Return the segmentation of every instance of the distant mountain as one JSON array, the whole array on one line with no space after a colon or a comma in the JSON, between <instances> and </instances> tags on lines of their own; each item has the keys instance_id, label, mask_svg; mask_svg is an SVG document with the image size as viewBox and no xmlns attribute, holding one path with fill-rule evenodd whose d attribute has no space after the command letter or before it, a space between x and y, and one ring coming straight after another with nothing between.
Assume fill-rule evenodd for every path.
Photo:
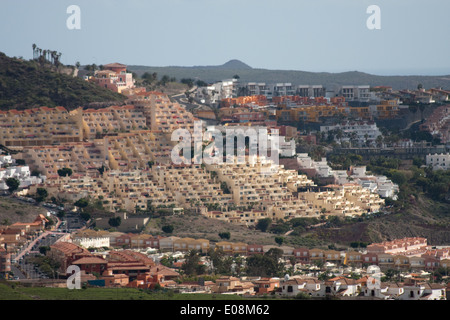
<instances>
[{"instance_id":1,"label":"distant mountain","mask_svg":"<svg viewBox=\"0 0 450 320\"><path fill-rule=\"evenodd\" d=\"M237 70L250 70L253 68L239 60L233 59L218 67L219 68Z\"/></svg>"},{"instance_id":2,"label":"distant mountain","mask_svg":"<svg viewBox=\"0 0 450 320\"><path fill-rule=\"evenodd\" d=\"M232 59L222 65L199 66L185 67L179 67L175 66L169 67L167 68L178 68L197 69L207 69L212 70L210 69L225 70L250 70L253 68L241 61L236 59Z\"/></svg>"},{"instance_id":3,"label":"distant mountain","mask_svg":"<svg viewBox=\"0 0 450 320\"><path fill-rule=\"evenodd\" d=\"M36 61L29 61L21 59L11 58L0 52L0 110L11 109L24 109L42 106L52 107L59 106L63 106L70 110L82 106L86 106L92 103L113 103L122 104L126 97L79 78L60 72L56 72L55 67L49 64L41 64ZM62 70L71 68L62 66Z\"/></svg>"},{"instance_id":4,"label":"distant mountain","mask_svg":"<svg viewBox=\"0 0 450 320\"><path fill-rule=\"evenodd\" d=\"M294 85L306 84L304 85L322 85L328 89L333 89L338 86L343 85L351 85L390 86L396 89L416 89L419 84L422 84L424 88L439 87L450 89L450 75L440 76L381 76L355 71L344 72L340 73L312 72L289 70L274 70L253 68L238 60L231 60L222 65L216 66L199 66L185 67L179 66L159 67L128 65L128 69L140 76L145 72L158 73L159 77L166 75L173 77L179 80L183 78L190 78L199 79L209 83L231 78L238 74L241 82L264 82L268 84L275 83L291 83Z\"/></svg>"}]
</instances>

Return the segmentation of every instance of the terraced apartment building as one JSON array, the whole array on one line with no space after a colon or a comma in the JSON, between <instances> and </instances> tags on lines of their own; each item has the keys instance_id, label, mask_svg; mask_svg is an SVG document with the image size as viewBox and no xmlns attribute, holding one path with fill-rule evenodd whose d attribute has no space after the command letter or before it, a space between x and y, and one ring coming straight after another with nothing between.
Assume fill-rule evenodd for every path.
<instances>
[{"instance_id":1,"label":"terraced apartment building","mask_svg":"<svg viewBox=\"0 0 450 320\"><path fill-rule=\"evenodd\" d=\"M265 158L253 158L243 163L204 164L176 165L171 161L171 153L175 144L170 138L173 130L182 128L194 133L194 116L177 103L173 103L166 95L158 92L138 92L129 97L128 105L98 109L79 109L69 112L62 108L40 108L25 112L10 111L2 113L1 124L11 126L3 129L11 132L1 138L20 152L13 157L25 160L31 171L36 170L47 178L44 184L31 186L28 193L33 194L38 186L48 189L49 196L74 201L89 196L100 202L106 210L114 212L121 210L132 212L154 210L160 208L195 208L207 216L223 219L232 223L250 225L265 217L284 219L296 217L316 217L322 215L352 216L377 211L384 203L379 196L356 184L332 187L326 192L304 192L305 188L314 186L313 181L293 170L289 170ZM20 129L24 122L44 130L35 137L24 136ZM70 167L74 173L69 177L60 177L57 170ZM57 128L58 134L52 135Z\"/></svg>"},{"instance_id":2,"label":"terraced apartment building","mask_svg":"<svg viewBox=\"0 0 450 320\"><path fill-rule=\"evenodd\" d=\"M41 107L24 110L14 110L0 111L0 144L9 147L19 147L48 145L71 142L77 142L82 141L82 134L80 124L80 120L73 116L63 107L47 108L49 107Z\"/></svg>"}]
</instances>

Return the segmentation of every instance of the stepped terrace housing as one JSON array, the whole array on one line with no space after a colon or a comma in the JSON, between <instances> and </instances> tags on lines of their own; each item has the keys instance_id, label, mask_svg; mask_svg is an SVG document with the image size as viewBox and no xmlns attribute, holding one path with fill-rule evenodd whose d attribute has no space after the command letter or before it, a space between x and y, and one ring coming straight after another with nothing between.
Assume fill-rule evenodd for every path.
<instances>
[{"instance_id":1,"label":"stepped terrace housing","mask_svg":"<svg viewBox=\"0 0 450 320\"><path fill-rule=\"evenodd\" d=\"M139 212L163 208L195 209L209 217L219 218L231 222L249 225L264 217L285 218L326 215L352 216L378 211L385 201L376 194L357 184L330 187L328 192L298 192L315 184L305 176L259 157L250 164L210 165L175 165L171 159L171 153L176 143L170 138L174 129L186 129L193 134L195 117L181 105L170 100L168 96L160 92L146 92L142 90L136 90L129 94L126 105L94 109L79 108L70 112L61 107L51 108L44 107L21 111L11 110L0 113L0 130L4 131L0 143L17 152L13 157L24 160L30 169L46 177L45 182L30 186L25 192L32 194L39 188L47 188L49 196L74 202L82 198L89 197L99 200L106 210L116 212L123 210L130 212ZM71 176L60 176L58 171L69 167L73 172ZM272 171L271 175L255 174L267 169Z\"/></svg>"}]
</instances>

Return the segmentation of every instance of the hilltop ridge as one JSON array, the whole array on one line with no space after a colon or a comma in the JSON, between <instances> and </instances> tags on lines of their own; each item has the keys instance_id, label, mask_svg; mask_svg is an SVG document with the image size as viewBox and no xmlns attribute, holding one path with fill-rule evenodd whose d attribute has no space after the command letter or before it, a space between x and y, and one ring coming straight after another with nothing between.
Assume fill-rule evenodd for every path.
<instances>
[{"instance_id":1,"label":"hilltop ridge","mask_svg":"<svg viewBox=\"0 0 450 320\"><path fill-rule=\"evenodd\" d=\"M344 85L352 85L391 86L394 90L409 89L416 89L419 84L426 88L439 87L450 89L450 75L434 76L418 76L411 75L405 76L401 75L393 76L381 76L358 71L351 71L335 73L327 72L315 72L295 70L274 70L252 67L237 59L232 59L221 65L211 66L167 66L163 67L136 65L128 65L128 70L134 72L139 76L146 72L152 73L155 72L161 75L167 75L176 79L191 78L199 79L209 83L231 78L235 75L239 75L240 81L245 82L286 83L292 83L293 85L308 84L316 85L320 84L327 88L332 89L337 86Z\"/></svg>"},{"instance_id":2,"label":"hilltop ridge","mask_svg":"<svg viewBox=\"0 0 450 320\"><path fill-rule=\"evenodd\" d=\"M91 103L106 102L122 104L126 97L92 83L86 81L81 78L66 74L63 72L57 72L54 67L31 60L30 61L22 59L8 57L4 53L0 52L0 110L15 109L24 109L42 106L52 107L59 106L63 106L70 110L81 106L85 106ZM66 65L63 69L70 69Z\"/></svg>"},{"instance_id":3,"label":"hilltop ridge","mask_svg":"<svg viewBox=\"0 0 450 320\"><path fill-rule=\"evenodd\" d=\"M232 59L220 66L217 67L221 68L237 70L241 69L244 70L249 70L253 69L253 68L241 61L236 59Z\"/></svg>"}]
</instances>

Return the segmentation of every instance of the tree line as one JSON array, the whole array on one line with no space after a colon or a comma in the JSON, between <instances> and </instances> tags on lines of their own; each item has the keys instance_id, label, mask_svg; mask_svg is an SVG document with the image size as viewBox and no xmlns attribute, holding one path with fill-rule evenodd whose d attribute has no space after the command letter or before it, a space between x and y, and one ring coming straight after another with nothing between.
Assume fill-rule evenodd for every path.
<instances>
[{"instance_id":1,"label":"tree line","mask_svg":"<svg viewBox=\"0 0 450 320\"><path fill-rule=\"evenodd\" d=\"M61 64L60 60L62 53L54 50L46 49L39 48L36 44L32 44L33 54L33 60L35 60L41 63L42 63L46 61L57 67Z\"/></svg>"},{"instance_id":2,"label":"tree line","mask_svg":"<svg viewBox=\"0 0 450 320\"><path fill-rule=\"evenodd\" d=\"M273 248L263 254L256 254L248 257L244 257L237 255L233 256L227 255L221 248L211 249L206 254L209 258L209 267L205 264L201 263L201 257L205 255L196 250L192 250L185 256L185 260L181 267L184 274L188 276L211 275L234 275L238 276L245 275L251 276L278 277L284 276L285 271L285 267L281 260L283 253L282 249ZM164 260L163 263L170 267L174 261Z\"/></svg>"}]
</instances>

